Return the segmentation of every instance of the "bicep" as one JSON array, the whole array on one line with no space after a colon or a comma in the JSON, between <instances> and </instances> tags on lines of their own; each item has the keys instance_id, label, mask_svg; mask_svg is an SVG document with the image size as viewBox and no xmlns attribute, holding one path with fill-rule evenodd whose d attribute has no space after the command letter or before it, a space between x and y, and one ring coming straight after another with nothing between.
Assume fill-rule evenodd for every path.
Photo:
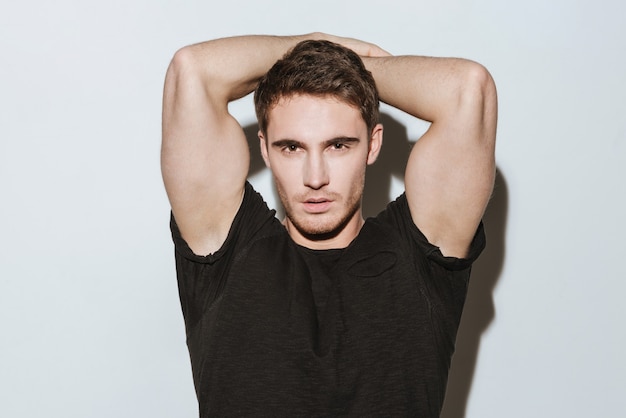
<instances>
[{"instance_id":1,"label":"bicep","mask_svg":"<svg viewBox=\"0 0 626 418\"><path fill-rule=\"evenodd\" d=\"M182 77L180 69L169 70L166 80L163 109L163 131L161 161L164 183L173 212L183 237L196 254L208 254L218 249L225 238L241 201L249 163L249 150L243 131L237 122L227 111L228 100L212 97L201 82L190 77Z\"/></svg>"},{"instance_id":2,"label":"bicep","mask_svg":"<svg viewBox=\"0 0 626 418\"><path fill-rule=\"evenodd\" d=\"M434 122L426 133L415 144L408 161L405 178L407 197L413 221L429 240L433 244L439 247L445 256L465 257L492 192L495 175L495 148L496 110L495 91L481 94L477 102L460 106L449 118Z\"/></svg>"}]
</instances>

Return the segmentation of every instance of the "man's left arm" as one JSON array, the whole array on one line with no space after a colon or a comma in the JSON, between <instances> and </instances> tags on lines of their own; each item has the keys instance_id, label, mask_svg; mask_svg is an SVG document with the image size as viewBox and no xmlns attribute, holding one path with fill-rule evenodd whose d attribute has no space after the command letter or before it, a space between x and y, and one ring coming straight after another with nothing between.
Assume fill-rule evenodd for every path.
<instances>
[{"instance_id":1,"label":"man's left arm","mask_svg":"<svg viewBox=\"0 0 626 418\"><path fill-rule=\"evenodd\" d=\"M491 194L495 175L495 144L497 113L497 98L495 85L489 73L483 66L471 61L453 58L436 58L413 56L363 58L366 65L374 76L382 101L421 119L431 122L430 128L416 143L410 154L405 175L406 194L413 221L432 244L438 246L445 256L462 258L466 256Z\"/></svg>"}]
</instances>

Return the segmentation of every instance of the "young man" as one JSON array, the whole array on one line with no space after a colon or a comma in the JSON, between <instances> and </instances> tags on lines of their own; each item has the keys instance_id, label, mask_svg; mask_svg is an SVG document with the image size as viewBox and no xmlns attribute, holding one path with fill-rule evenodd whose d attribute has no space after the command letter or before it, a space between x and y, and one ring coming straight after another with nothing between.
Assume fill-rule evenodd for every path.
<instances>
[{"instance_id":1,"label":"young man","mask_svg":"<svg viewBox=\"0 0 626 418\"><path fill-rule=\"evenodd\" d=\"M176 249L177 274L194 379L201 416L439 416L471 266L485 244L480 219L493 188L497 95L491 77L481 65L465 60L411 56L393 57L373 44L318 33L295 37L252 36L221 39L183 48L174 56L166 77L164 100L162 166L165 185L172 207L171 226ZM405 177L406 192L376 217L364 221L360 210L366 165L374 163L381 149L383 128L378 122L379 99L432 124L410 152ZM228 103L255 90L261 154L271 170L286 214L281 223L246 180L250 157L244 132L228 111Z\"/></svg>"}]
</instances>

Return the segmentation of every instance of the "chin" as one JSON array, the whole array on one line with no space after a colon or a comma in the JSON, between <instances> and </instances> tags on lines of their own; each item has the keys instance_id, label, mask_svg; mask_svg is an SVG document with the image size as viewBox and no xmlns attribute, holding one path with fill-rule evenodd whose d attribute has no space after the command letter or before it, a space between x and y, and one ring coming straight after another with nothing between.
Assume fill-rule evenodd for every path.
<instances>
[{"instance_id":1,"label":"chin","mask_svg":"<svg viewBox=\"0 0 626 418\"><path fill-rule=\"evenodd\" d=\"M341 216L307 215L301 217L297 216L293 216L289 213L286 214L290 222L302 235L311 240L318 241L330 239L335 237L340 234L349 223L354 216L356 212L352 209Z\"/></svg>"},{"instance_id":2,"label":"chin","mask_svg":"<svg viewBox=\"0 0 626 418\"><path fill-rule=\"evenodd\" d=\"M339 235L342 229L338 227L318 226L303 226L292 222L292 223L302 236L309 240L314 241L322 241L329 240Z\"/></svg>"},{"instance_id":3,"label":"chin","mask_svg":"<svg viewBox=\"0 0 626 418\"><path fill-rule=\"evenodd\" d=\"M342 229L342 225L338 222L333 223L311 224L300 225L293 223L299 230L302 234L311 237L319 237L319 238L336 236Z\"/></svg>"}]
</instances>

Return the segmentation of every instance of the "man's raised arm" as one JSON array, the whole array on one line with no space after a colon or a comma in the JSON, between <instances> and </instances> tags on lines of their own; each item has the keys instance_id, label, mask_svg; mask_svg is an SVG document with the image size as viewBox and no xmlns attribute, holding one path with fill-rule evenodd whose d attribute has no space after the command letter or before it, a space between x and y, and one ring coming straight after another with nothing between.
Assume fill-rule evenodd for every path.
<instances>
[{"instance_id":1,"label":"man's raised arm","mask_svg":"<svg viewBox=\"0 0 626 418\"><path fill-rule=\"evenodd\" d=\"M172 60L167 72L164 89L161 162L163 178L174 216L182 235L195 253L204 255L218 250L224 241L241 202L245 183L249 168L249 150L244 133L238 122L228 113L228 103L252 92L263 75L286 51L306 36L294 37L247 36L220 39L186 47L178 51Z\"/></svg>"},{"instance_id":2,"label":"man's raised arm","mask_svg":"<svg viewBox=\"0 0 626 418\"><path fill-rule=\"evenodd\" d=\"M495 175L495 144L497 113L497 101L495 85L488 71L479 64L462 59L407 56L384 58L364 58L367 67L373 74L383 101L412 115L432 123L427 132L417 141L410 154L405 175L406 194L413 220L431 243L439 247L445 256L465 257L491 194Z\"/></svg>"}]
</instances>

